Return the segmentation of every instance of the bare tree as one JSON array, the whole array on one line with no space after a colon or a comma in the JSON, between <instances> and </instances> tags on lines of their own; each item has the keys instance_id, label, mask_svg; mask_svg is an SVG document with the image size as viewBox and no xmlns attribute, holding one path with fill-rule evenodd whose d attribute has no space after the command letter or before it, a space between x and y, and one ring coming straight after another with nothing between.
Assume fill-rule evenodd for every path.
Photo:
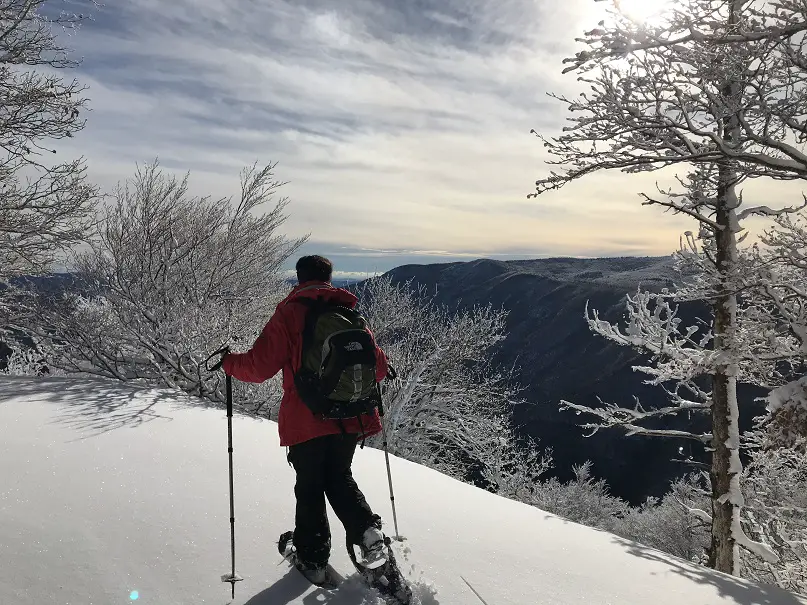
<instances>
[{"instance_id":1,"label":"bare tree","mask_svg":"<svg viewBox=\"0 0 807 605\"><path fill-rule=\"evenodd\" d=\"M747 306L753 309L758 332L769 341L777 366L772 373L781 383L766 396L766 414L758 419L757 429L750 435L751 461L743 476L747 503L744 517L749 533L770 544L780 558L776 563L749 557L743 557L743 575L756 580L775 583L789 590L802 593L807 589L807 435L807 379L803 376L807 357L807 291L804 286L807 279L807 217L801 212L784 214L775 218L775 227L766 231L754 251L760 269L760 288L752 293Z\"/></svg>"},{"instance_id":2,"label":"bare tree","mask_svg":"<svg viewBox=\"0 0 807 605\"><path fill-rule=\"evenodd\" d=\"M391 451L402 457L421 463L463 480L471 480L507 497L522 499L519 495L550 467L550 456L537 448L535 443L518 437L511 421L511 409L518 392L512 373L498 369L493 359L495 348L505 337L506 312L486 307L451 313L435 304L422 288L415 288L412 283L394 284L389 275L364 282L359 289L362 309L374 330L378 341L398 370L399 377L384 393L385 423Z\"/></svg>"},{"instance_id":3,"label":"bare tree","mask_svg":"<svg viewBox=\"0 0 807 605\"><path fill-rule=\"evenodd\" d=\"M762 336L770 343L771 355L778 363L773 375L780 381L767 397L767 415L760 421L764 435L764 449L771 450L778 448L804 449L807 438L807 379L803 378L807 358L807 289L804 284L807 277L807 219L803 212L786 214L776 218L774 227L764 232L753 251L759 267L759 289L751 293L746 305L754 310L754 319Z\"/></svg>"},{"instance_id":4,"label":"bare tree","mask_svg":"<svg viewBox=\"0 0 807 605\"><path fill-rule=\"evenodd\" d=\"M743 208L742 184L750 179L796 180L807 176L807 156L799 149L807 136L806 119L804 33L807 29L807 6L801 0L685 0L672 5L662 16L645 23L636 23L615 10L582 40L588 47L566 61L588 90L576 98L556 97L570 110L569 124L558 137L540 137L559 169L536 183L536 196L603 169L617 169L631 174L687 164L688 174L677 179L678 185L642 194L645 203L696 219L698 228L682 248L680 259L699 277L673 293L640 293L629 299L629 325L625 331L589 316L591 328L617 342L647 351L655 358L653 368L642 368L654 384L670 383L671 405L655 410L611 404L597 410L567 404L599 417L592 427L621 426L631 434L686 437L703 442L711 448L712 528L709 565L727 573L739 572L738 544L773 562L777 558L769 547L748 539L741 527L742 506L739 416L736 388L738 381L759 382L760 377L770 376L776 354L762 355L762 340L738 309L738 294L757 285L756 264L737 246L747 234L743 221L753 216L779 216L796 208L773 209L765 205ZM711 415L712 432L704 434L665 430L653 422L668 415L698 411ZM703 300L710 304L713 316L704 325L682 326L674 303L678 300ZM711 380L707 389L697 379L703 376Z\"/></svg>"},{"instance_id":5,"label":"bare tree","mask_svg":"<svg viewBox=\"0 0 807 605\"><path fill-rule=\"evenodd\" d=\"M49 9L46 17L45 7L56 3L44 0L0 0L0 320L0 326L19 317L22 299L11 296L8 280L16 276L43 273L67 250L86 239L92 224L97 189L87 182L85 165L81 159L54 165L47 160L47 155L57 153L45 142L71 137L84 127L85 88L75 80L67 81L58 74L58 70L75 67L78 63L69 57L68 50L57 41L58 29L67 32L76 29L86 16Z\"/></svg>"},{"instance_id":6,"label":"bare tree","mask_svg":"<svg viewBox=\"0 0 807 605\"><path fill-rule=\"evenodd\" d=\"M748 533L756 538L770 544L779 557L775 562L751 556L743 556L743 576L763 582L776 584L788 590L802 594L807 591L807 455L804 450L785 447L766 447L755 450L743 478L743 486L747 503L744 512L744 518Z\"/></svg>"},{"instance_id":7,"label":"bare tree","mask_svg":"<svg viewBox=\"0 0 807 605\"><path fill-rule=\"evenodd\" d=\"M207 372L203 365L206 355L226 344L254 340L285 292L281 265L305 240L289 240L278 231L285 221L286 198L276 200L274 196L283 183L274 179L274 165L246 168L241 175L241 193L238 201L193 197L188 194L188 176L181 180L161 172L156 162L137 171L133 179L118 187L99 224L95 249L78 257L76 269L85 294L70 294L54 309L41 311L46 324L39 330L49 346L49 361L67 371L92 373L123 380L143 379L215 400L222 400L220 375ZM259 389L247 390L253 397L239 402L247 407L264 403Z\"/></svg>"}]
</instances>

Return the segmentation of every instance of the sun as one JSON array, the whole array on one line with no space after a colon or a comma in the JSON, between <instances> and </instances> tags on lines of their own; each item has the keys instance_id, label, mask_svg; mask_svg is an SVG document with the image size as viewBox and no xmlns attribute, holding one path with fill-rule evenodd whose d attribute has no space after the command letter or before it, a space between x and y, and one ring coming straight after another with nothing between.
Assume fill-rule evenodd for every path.
<instances>
[{"instance_id":1,"label":"sun","mask_svg":"<svg viewBox=\"0 0 807 605\"><path fill-rule=\"evenodd\" d=\"M650 21L659 16L671 4L670 0L614 0L615 7L624 15L633 21L638 22L645 22Z\"/></svg>"}]
</instances>

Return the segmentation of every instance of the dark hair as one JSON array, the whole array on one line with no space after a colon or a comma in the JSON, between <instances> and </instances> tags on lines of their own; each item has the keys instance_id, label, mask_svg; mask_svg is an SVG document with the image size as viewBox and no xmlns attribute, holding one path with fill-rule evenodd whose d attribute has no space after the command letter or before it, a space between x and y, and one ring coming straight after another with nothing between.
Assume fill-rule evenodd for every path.
<instances>
[{"instance_id":1,"label":"dark hair","mask_svg":"<svg viewBox=\"0 0 807 605\"><path fill-rule=\"evenodd\" d=\"M307 256L301 257L296 264L296 269L298 282L302 283L310 281L317 281L330 282L332 277L333 265L330 260L322 256L316 255Z\"/></svg>"}]
</instances>

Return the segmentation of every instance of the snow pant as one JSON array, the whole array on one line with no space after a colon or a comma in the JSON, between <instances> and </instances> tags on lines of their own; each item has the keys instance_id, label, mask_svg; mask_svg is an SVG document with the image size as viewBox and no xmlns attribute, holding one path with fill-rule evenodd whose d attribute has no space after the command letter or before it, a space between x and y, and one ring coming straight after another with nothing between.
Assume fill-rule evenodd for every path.
<instances>
[{"instance_id":1,"label":"snow pant","mask_svg":"<svg viewBox=\"0 0 807 605\"><path fill-rule=\"evenodd\" d=\"M336 434L316 438L290 447L288 458L296 473L295 495L296 499L295 526L293 540L300 561L312 565L326 565L330 555L331 539L325 497L345 528L348 544L360 544L364 532L371 526L380 527L380 517L373 513L352 475L351 466L357 443L357 436L353 434Z\"/></svg>"}]
</instances>

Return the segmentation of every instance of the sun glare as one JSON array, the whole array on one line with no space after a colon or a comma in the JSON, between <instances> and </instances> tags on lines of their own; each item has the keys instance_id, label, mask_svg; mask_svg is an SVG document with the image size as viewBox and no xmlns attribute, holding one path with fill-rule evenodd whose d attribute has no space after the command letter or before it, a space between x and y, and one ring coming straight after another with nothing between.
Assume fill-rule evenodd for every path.
<instances>
[{"instance_id":1,"label":"sun glare","mask_svg":"<svg viewBox=\"0 0 807 605\"><path fill-rule=\"evenodd\" d=\"M619 11L627 17L636 22L643 22L652 20L661 14L670 3L670 0L615 0L614 3Z\"/></svg>"}]
</instances>

